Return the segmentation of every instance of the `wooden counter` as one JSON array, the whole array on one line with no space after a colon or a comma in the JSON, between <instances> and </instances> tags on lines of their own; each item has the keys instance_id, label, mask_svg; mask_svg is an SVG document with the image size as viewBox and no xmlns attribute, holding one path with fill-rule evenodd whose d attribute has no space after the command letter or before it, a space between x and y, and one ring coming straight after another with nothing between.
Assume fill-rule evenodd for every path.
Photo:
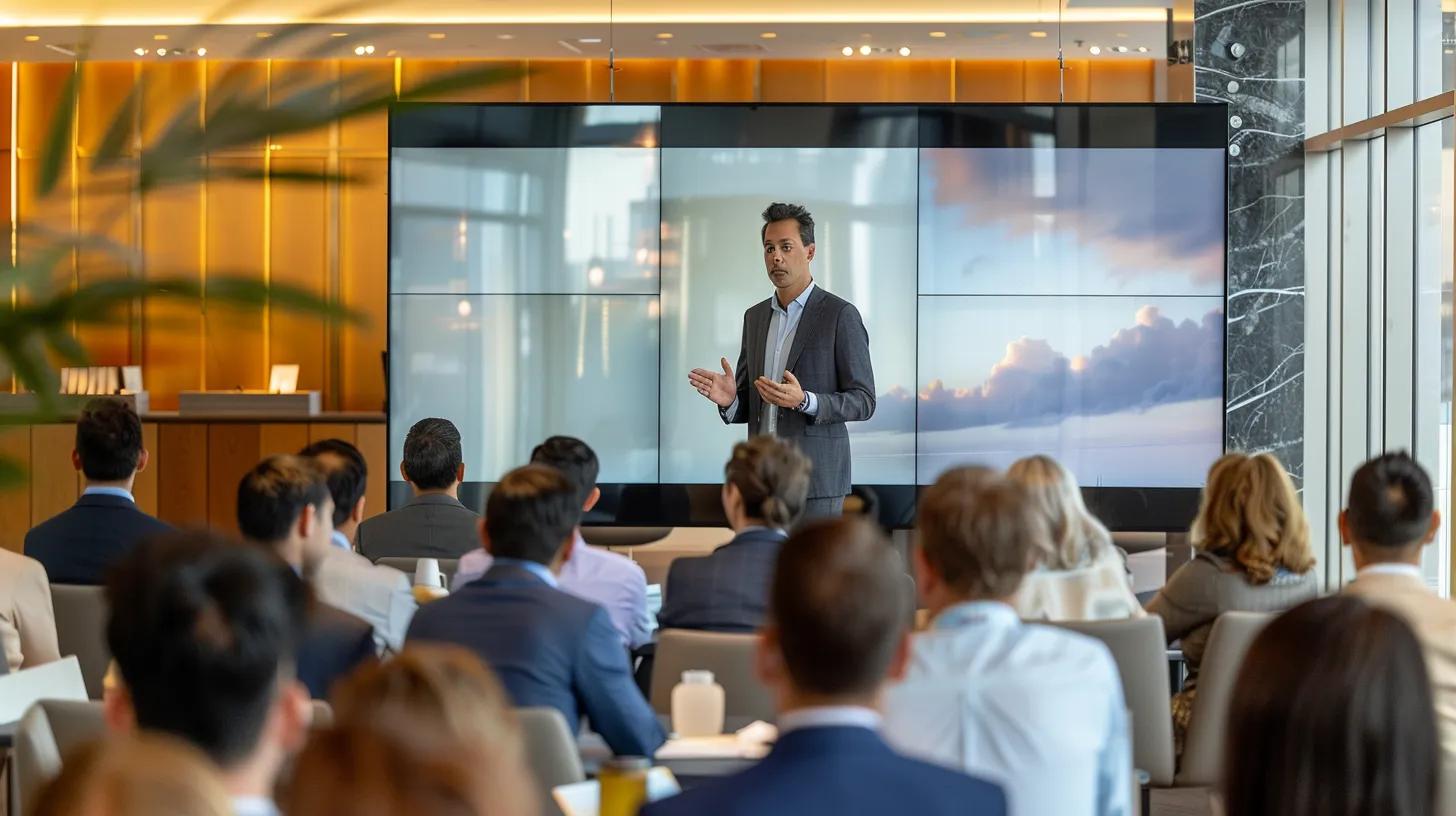
<instances>
[{"instance_id":1,"label":"wooden counter","mask_svg":"<svg viewBox=\"0 0 1456 816\"><path fill-rule=\"evenodd\" d=\"M385 416L376 412L333 412L313 416L260 418L179 416L176 412L149 412L142 417L144 444L150 454L150 465L138 476L134 491L139 507L177 526L209 526L222 531L236 532L236 489L241 476L264 456L279 453L293 453L315 440L340 437L359 446L371 470L366 492L366 516L385 509L387 456ZM74 426L69 423L0 427L0 454L24 462L31 475L26 486L0 492L0 546L20 552L27 529L72 505L84 483L73 467L70 458L74 443Z\"/></svg>"}]
</instances>

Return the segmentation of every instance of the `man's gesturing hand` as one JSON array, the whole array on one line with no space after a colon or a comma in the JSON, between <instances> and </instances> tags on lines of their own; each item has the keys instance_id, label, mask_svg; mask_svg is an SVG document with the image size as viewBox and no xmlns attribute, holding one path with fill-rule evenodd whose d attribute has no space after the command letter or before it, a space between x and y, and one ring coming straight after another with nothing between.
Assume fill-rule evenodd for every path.
<instances>
[{"instance_id":1,"label":"man's gesturing hand","mask_svg":"<svg viewBox=\"0 0 1456 816\"><path fill-rule=\"evenodd\" d=\"M786 383L777 383L763 376L759 377L754 383L762 398L767 402L781 408L792 409L798 409L805 399L805 394L793 372L785 371Z\"/></svg>"},{"instance_id":2,"label":"man's gesturing hand","mask_svg":"<svg viewBox=\"0 0 1456 816\"><path fill-rule=\"evenodd\" d=\"M689 375L690 384L701 394L722 408L730 407L738 395L733 371L726 358L720 358L722 373L700 368L693 369Z\"/></svg>"}]
</instances>

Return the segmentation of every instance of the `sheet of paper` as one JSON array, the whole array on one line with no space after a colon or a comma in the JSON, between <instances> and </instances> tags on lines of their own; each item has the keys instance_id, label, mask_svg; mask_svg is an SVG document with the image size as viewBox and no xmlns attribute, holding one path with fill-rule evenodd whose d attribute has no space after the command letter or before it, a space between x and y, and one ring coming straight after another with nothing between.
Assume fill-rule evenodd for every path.
<instances>
[{"instance_id":1,"label":"sheet of paper","mask_svg":"<svg viewBox=\"0 0 1456 816\"><path fill-rule=\"evenodd\" d=\"M34 702L44 699L82 701L88 699L78 660L74 655L47 664L14 672L0 676L0 723L16 722Z\"/></svg>"},{"instance_id":2,"label":"sheet of paper","mask_svg":"<svg viewBox=\"0 0 1456 816\"><path fill-rule=\"evenodd\" d=\"M553 789L553 798L558 806L566 816L597 816L600 809L600 783L594 779L582 782L559 786ZM670 769L663 767L653 767L648 774L648 801L655 801L675 795L681 791L681 787Z\"/></svg>"}]
</instances>

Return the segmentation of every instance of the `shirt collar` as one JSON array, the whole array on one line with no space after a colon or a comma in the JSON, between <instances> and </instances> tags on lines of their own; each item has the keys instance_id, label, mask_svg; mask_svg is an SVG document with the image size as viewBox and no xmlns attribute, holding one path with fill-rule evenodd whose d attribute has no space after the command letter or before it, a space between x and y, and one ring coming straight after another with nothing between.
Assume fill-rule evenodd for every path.
<instances>
[{"instance_id":1,"label":"shirt collar","mask_svg":"<svg viewBox=\"0 0 1456 816\"><path fill-rule=\"evenodd\" d=\"M788 533L782 529L769 527L758 525L751 525L745 527L738 531L737 535L742 535L748 533L761 531L771 533L782 538L787 538Z\"/></svg>"},{"instance_id":2,"label":"shirt collar","mask_svg":"<svg viewBox=\"0 0 1456 816\"><path fill-rule=\"evenodd\" d=\"M808 298L815 288L815 282L811 279L810 283L800 295L790 302L790 306L797 303L801 308L806 307ZM783 313L787 313L787 308L780 307L776 294L770 298L772 308Z\"/></svg>"},{"instance_id":3,"label":"shirt collar","mask_svg":"<svg viewBox=\"0 0 1456 816\"><path fill-rule=\"evenodd\" d=\"M977 625L985 625L1000 628L1011 628L1021 625L1021 621L1014 609L1007 604L997 601L982 600L965 602L953 605L941 611L932 621L931 628L935 630L957 629Z\"/></svg>"},{"instance_id":4,"label":"shirt collar","mask_svg":"<svg viewBox=\"0 0 1456 816\"><path fill-rule=\"evenodd\" d=\"M796 730L829 727L855 727L878 731L881 727L883 721L880 713L872 709L859 706L821 706L794 710L781 713L778 719L778 727L780 735Z\"/></svg>"},{"instance_id":5,"label":"shirt collar","mask_svg":"<svg viewBox=\"0 0 1456 816\"><path fill-rule=\"evenodd\" d=\"M1387 562L1368 565L1357 572L1357 577L1369 575L1388 575L1408 577L1424 581L1424 577L1419 567L1415 565L1404 563L1391 563Z\"/></svg>"},{"instance_id":6,"label":"shirt collar","mask_svg":"<svg viewBox=\"0 0 1456 816\"><path fill-rule=\"evenodd\" d=\"M353 547L351 542L344 534L337 530L331 531L331 543L337 548L347 551L352 551Z\"/></svg>"},{"instance_id":7,"label":"shirt collar","mask_svg":"<svg viewBox=\"0 0 1456 816\"><path fill-rule=\"evenodd\" d=\"M558 581L556 577L548 567L540 563L523 559L495 557L492 566L509 566L519 568L531 573L548 585L554 588L558 588Z\"/></svg>"},{"instance_id":8,"label":"shirt collar","mask_svg":"<svg viewBox=\"0 0 1456 816\"><path fill-rule=\"evenodd\" d=\"M274 816L279 813L276 805L270 798L259 796L237 796L232 799L233 810L239 816Z\"/></svg>"},{"instance_id":9,"label":"shirt collar","mask_svg":"<svg viewBox=\"0 0 1456 816\"><path fill-rule=\"evenodd\" d=\"M128 489L117 487L93 486L88 486L82 491L82 495L102 495L123 498L134 503L135 501L133 494Z\"/></svg>"}]
</instances>

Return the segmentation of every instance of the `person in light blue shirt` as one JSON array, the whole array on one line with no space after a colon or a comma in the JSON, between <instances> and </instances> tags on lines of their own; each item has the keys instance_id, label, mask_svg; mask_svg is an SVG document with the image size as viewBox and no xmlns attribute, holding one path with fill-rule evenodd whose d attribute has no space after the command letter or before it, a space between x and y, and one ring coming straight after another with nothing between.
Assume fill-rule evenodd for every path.
<instances>
[{"instance_id":1,"label":"person in light blue shirt","mask_svg":"<svg viewBox=\"0 0 1456 816\"><path fill-rule=\"evenodd\" d=\"M1131 812L1133 790L1129 723L1119 673L1109 651L1100 642L1072 632L1021 621L1010 604L1024 576L1051 543L1047 525L1023 489L982 468L962 468L947 472L924 493L918 513L915 564L919 591L932 616L930 630L916 636L904 680L887 693L885 731L889 742L909 754L947 765L1002 784L1012 816L1123 816Z\"/></svg>"}]
</instances>

